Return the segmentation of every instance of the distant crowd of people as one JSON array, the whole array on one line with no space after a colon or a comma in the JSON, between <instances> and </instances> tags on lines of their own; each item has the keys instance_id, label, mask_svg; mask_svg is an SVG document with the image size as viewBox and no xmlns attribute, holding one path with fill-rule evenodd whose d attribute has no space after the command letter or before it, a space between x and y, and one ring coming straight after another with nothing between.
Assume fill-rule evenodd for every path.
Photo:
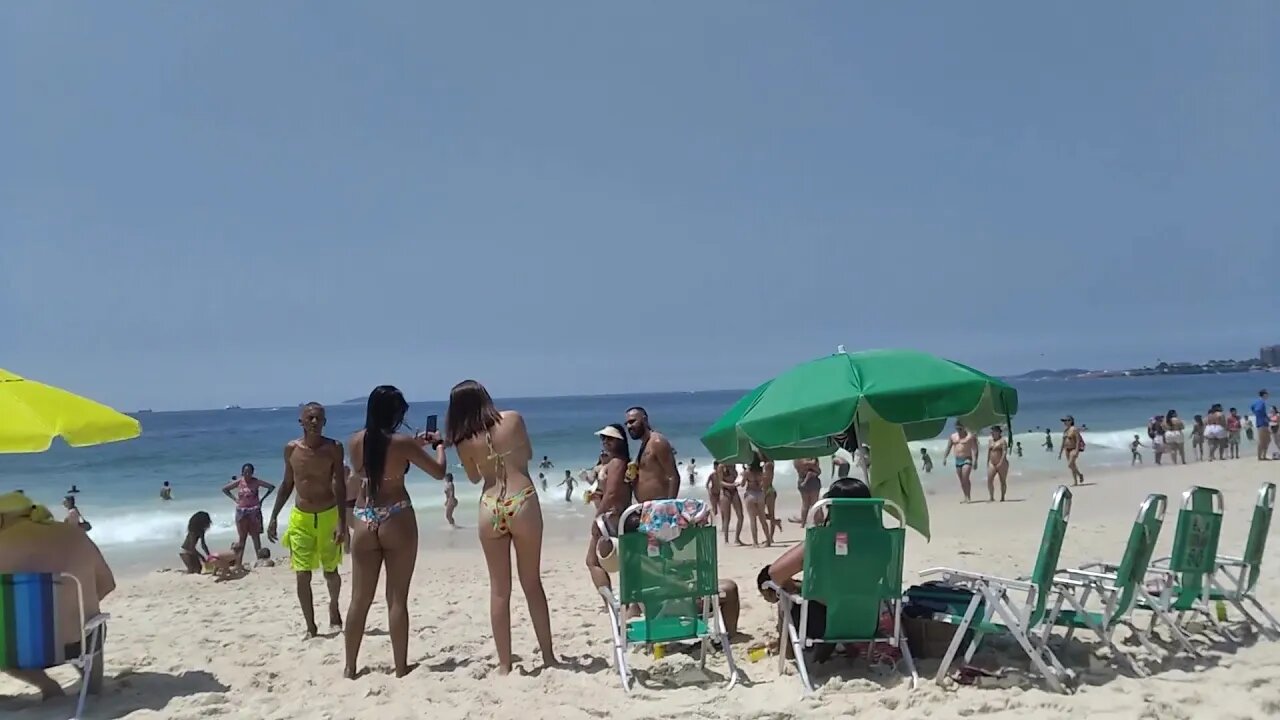
<instances>
[{"instance_id":1,"label":"distant crowd of people","mask_svg":"<svg viewBox=\"0 0 1280 720\"><path fill-rule=\"evenodd\" d=\"M1215 403L1203 414L1194 415L1189 433L1193 459L1200 461L1239 459L1242 442L1256 442L1256 457L1260 462L1280 458L1280 413L1275 405L1269 405L1269 393L1265 389L1259 391L1257 399L1251 403L1249 414L1242 416L1234 406L1224 412L1222 404ZM1174 409L1162 415L1156 415L1149 420L1147 427L1148 444L1144 444L1138 434L1130 444L1131 466L1143 463L1141 448L1150 448L1154 462L1159 466L1167 456L1171 464L1187 464L1186 425Z\"/></svg>"}]
</instances>

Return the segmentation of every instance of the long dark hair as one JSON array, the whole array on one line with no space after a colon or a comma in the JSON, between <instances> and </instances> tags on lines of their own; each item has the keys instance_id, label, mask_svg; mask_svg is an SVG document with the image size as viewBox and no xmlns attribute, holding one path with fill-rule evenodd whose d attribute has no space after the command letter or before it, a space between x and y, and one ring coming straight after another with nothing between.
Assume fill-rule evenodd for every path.
<instances>
[{"instance_id":1,"label":"long dark hair","mask_svg":"<svg viewBox=\"0 0 1280 720\"><path fill-rule=\"evenodd\" d=\"M210 515L204 511L199 511L191 516L188 523L188 532L195 534L202 534L208 531L212 525L212 521Z\"/></svg>"},{"instance_id":2,"label":"long dark hair","mask_svg":"<svg viewBox=\"0 0 1280 720\"><path fill-rule=\"evenodd\" d=\"M453 387L450 394L450 399L446 414L446 444L455 446L464 441L488 430L500 421L501 416L486 388L476 380L464 380Z\"/></svg>"},{"instance_id":3,"label":"long dark hair","mask_svg":"<svg viewBox=\"0 0 1280 720\"><path fill-rule=\"evenodd\" d=\"M620 447L622 459L630 464L631 458L629 444L624 426L618 423L612 423L607 426L618 431L619 437L615 438L611 437L609 439L615 441L610 445L616 447Z\"/></svg>"},{"instance_id":4,"label":"long dark hair","mask_svg":"<svg viewBox=\"0 0 1280 720\"><path fill-rule=\"evenodd\" d=\"M368 485L368 493L366 501L372 504L377 496L380 484L384 475L391 437L401 425L409 407L401 392L396 387L389 385L382 385L375 388L368 398L363 449L364 466Z\"/></svg>"}]
</instances>

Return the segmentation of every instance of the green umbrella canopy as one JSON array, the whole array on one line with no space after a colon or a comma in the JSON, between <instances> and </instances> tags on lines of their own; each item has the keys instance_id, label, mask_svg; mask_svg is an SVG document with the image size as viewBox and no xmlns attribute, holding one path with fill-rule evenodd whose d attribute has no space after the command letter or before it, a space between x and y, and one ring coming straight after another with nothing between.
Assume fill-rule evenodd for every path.
<instances>
[{"instance_id":1,"label":"green umbrella canopy","mask_svg":"<svg viewBox=\"0 0 1280 720\"><path fill-rule=\"evenodd\" d=\"M1017 391L1004 382L959 363L925 353L908 350L875 350L852 353L839 353L799 365L749 392L714 423L700 439L718 461L747 462L756 447L775 460L830 455L837 449L830 437L847 431L857 416L861 426L874 417L903 427L907 441L933 438L941 432L948 418L959 418L973 427L1003 423L1017 412Z\"/></svg>"}]
</instances>

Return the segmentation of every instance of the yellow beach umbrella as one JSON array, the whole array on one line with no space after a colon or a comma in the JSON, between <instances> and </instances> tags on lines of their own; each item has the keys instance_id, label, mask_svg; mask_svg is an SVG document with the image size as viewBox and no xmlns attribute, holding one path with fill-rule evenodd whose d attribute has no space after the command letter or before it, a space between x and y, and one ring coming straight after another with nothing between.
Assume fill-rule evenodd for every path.
<instances>
[{"instance_id":1,"label":"yellow beach umbrella","mask_svg":"<svg viewBox=\"0 0 1280 720\"><path fill-rule=\"evenodd\" d=\"M60 436L71 446L82 447L136 438L142 433L140 423L135 419L101 404L61 389L23 378L0 368L0 453L33 453L48 450L54 438Z\"/></svg>"}]
</instances>

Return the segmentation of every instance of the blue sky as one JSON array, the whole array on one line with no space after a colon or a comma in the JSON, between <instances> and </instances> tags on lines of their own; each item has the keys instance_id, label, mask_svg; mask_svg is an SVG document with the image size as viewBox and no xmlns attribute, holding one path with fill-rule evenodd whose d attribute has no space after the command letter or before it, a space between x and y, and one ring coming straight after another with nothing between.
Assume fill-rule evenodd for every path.
<instances>
[{"instance_id":1,"label":"blue sky","mask_svg":"<svg viewBox=\"0 0 1280 720\"><path fill-rule=\"evenodd\" d=\"M1000 373L1042 366L1123 366L1163 359L1251 355L1280 336L1275 314L1280 161L1280 3L791 3L737 1L685 3L5 3L0 8L0 365L125 407L177 408L342 400L389 381L418 398L442 397L455 381L472 375L506 396L747 386L835 347L920 347Z\"/></svg>"}]
</instances>

